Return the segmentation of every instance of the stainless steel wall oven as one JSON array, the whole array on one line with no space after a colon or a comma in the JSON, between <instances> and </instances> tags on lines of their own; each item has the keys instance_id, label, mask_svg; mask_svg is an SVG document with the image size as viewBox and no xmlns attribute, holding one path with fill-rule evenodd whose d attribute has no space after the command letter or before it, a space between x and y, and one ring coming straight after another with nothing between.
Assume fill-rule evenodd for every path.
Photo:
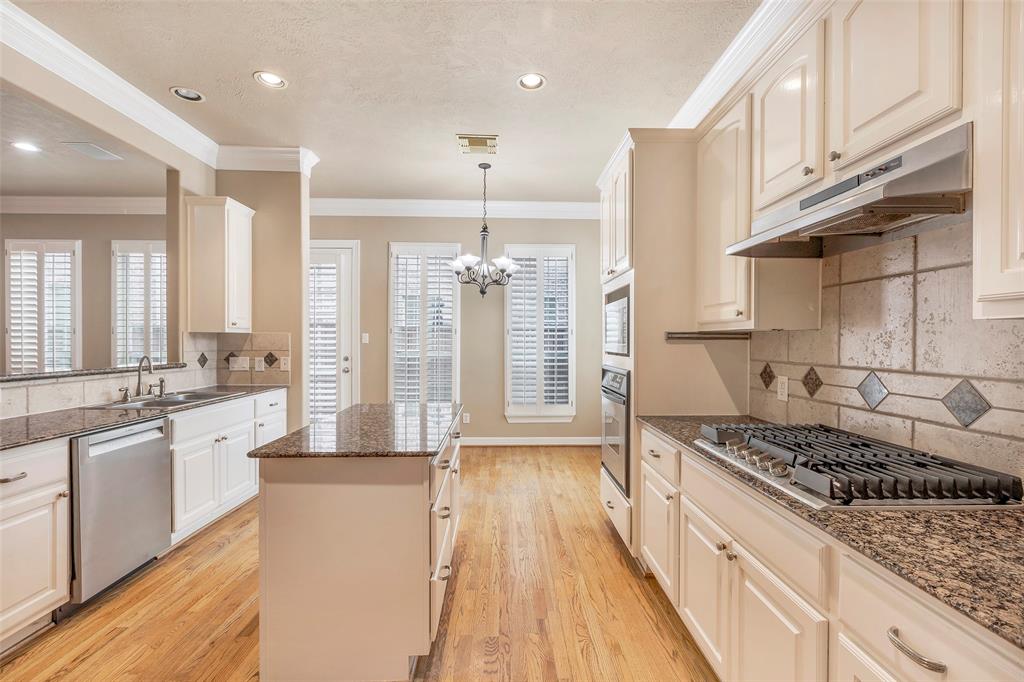
<instances>
[{"instance_id":1,"label":"stainless steel wall oven","mask_svg":"<svg viewBox=\"0 0 1024 682\"><path fill-rule=\"evenodd\" d=\"M630 397L630 371L604 365L601 388L602 408L602 466L626 496L630 497L629 484L630 457L629 452Z\"/></svg>"}]
</instances>

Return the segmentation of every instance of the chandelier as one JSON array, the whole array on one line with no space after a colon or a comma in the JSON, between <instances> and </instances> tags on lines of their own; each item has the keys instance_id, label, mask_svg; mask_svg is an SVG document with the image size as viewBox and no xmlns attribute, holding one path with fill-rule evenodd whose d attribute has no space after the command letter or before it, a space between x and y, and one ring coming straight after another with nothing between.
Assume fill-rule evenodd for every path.
<instances>
[{"instance_id":1,"label":"chandelier","mask_svg":"<svg viewBox=\"0 0 1024 682\"><path fill-rule=\"evenodd\" d=\"M504 256L496 258L489 264L487 251L489 232L486 220L487 213L486 206L486 178L487 170L492 166L488 163L480 163L478 167L483 170L483 204L482 227L480 231L481 244L479 257L468 253L450 262L450 264L460 283L477 286L481 297L485 296L488 288L493 285L502 286L507 285L511 277L521 268L512 259Z\"/></svg>"}]
</instances>

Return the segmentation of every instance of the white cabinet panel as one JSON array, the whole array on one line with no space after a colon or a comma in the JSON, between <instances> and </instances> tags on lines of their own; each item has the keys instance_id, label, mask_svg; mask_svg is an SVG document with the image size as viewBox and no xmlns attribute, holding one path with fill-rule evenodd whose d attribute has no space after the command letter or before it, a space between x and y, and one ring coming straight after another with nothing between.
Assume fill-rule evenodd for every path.
<instances>
[{"instance_id":1,"label":"white cabinet panel","mask_svg":"<svg viewBox=\"0 0 1024 682\"><path fill-rule=\"evenodd\" d=\"M684 496L680 516L680 569L679 573L680 595L678 609L686 626L719 676L724 677L729 633L728 626L730 593L728 563L725 557L731 538L688 499Z\"/></svg>"},{"instance_id":2,"label":"white cabinet panel","mask_svg":"<svg viewBox=\"0 0 1024 682\"><path fill-rule=\"evenodd\" d=\"M254 211L236 201L226 197L202 197L190 196L185 199L188 212L188 332L251 332L252 274L252 222Z\"/></svg>"},{"instance_id":3,"label":"white cabinet panel","mask_svg":"<svg viewBox=\"0 0 1024 682\"><path fill-rule=\"evenodd\" d=\"M623 150L621 156L615 160L606 184L601 191L602 280L606 281L631 268L632 242L632 151L628 148Z\"/></svg>"},{"instance_id":4,"label":"white cabinet panel","mask_svg":"<svg viewBox=\"0 0 1024 682\"><path fill-rule=\"evenodd\" d=\"M679 513L678 492L647 464L641 463L641 552L643 560L654 575L673 604L678 604L677 578L678 564L677 540Z\"/></svg>"},{"instance_id":5,"label":"white cabinet panel","mask_svg":"<svg viewBox=\"0 0 1024 682\"><path fill-rule=\"evenodd\" d=\"M822 80L824 57L824 25L820 22L805 33L755 84L753 92L753 201L755 210L759 210L824 177L822 158L824 91Z\"/></svg>"},{"instance_id":6,"label":"white cabinet panel","mask_svg":"<svg viewBox=\"0 0 1024 682\"><path fill-rule=\"evenodd\" d=\"M962 0L904 0L899 2L870 0L841 0L833 8L830 17L830 55L831 73L830 150L839 153L835 168L846 167L961 108Z\"/></svg>"},{"instance_id":7,"label":"white cabinet panel","mask_svg":"<svg viewBox=\"0 0 1024 682\"><path fill-rule=\"evenodd\" d=\"M217 452L217 444L213 435L183 445L172 448L174 503L174 531L179 531L196 522L218 507Z\"/></svg>"},{"instance_id":8,"label":"white cabinet panel","mask_svg":"<svg viewBox=\"0 0 1024 682\"><path fill-rule=\"evenodd\" d=\"M252 275L252 215L243 211L229 208L227 230L227 271L228 275L227 310L229 328L251 329Z\"/></svg>"},{"instance_id":9,"label":"white cabinet panel","mask_svg":"<svg viewBox=\"0 0 1024 682\"><path fill-rule=\"evenodd\" d=\"M285 412L279 412L257 418L255 433L255 447L259 447L284 436L287 432Z\"/></svg>"},{"instance_id":10,"label":"white cabinet panel","mask_svg":"<svg viewBox=\"0 0 1024 682\"><path fill-rule=\"evenodd\" d=\"M254 447L254 434L251 424L247 422L224 431L219 444L217 454L221 468L218 503L224 503L244 494L251 492L257 487L256 460L246 456Z\"/></svg>"},{"instance_id":11,"label":"white cabinet panel","mask_svg":"<svg viewBox=\"0 0 1024 682\"><path fill-rule=\"evenodd\" d=\"M896 682L896 678L881 664L873 658L844 633L840 632L836 641L837 650L836 660L837 682Z\"/></svg>"},{"instance_id":12,"label":"white cabinet panel","mask_svg":"<svg viewBox=\"0 0 1024 682\"><path fill-rule=\"evenodd\" d=\"M602 466L599 474L600 480L599 488L602 505L613 525L627 547L631 545L631 505Z\"/></svg>"}]
</instances>

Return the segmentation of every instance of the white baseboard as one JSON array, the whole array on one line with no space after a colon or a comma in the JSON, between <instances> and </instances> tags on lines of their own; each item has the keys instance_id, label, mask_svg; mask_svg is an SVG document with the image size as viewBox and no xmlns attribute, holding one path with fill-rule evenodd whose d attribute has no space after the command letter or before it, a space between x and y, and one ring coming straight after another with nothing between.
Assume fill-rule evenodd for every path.
<instances>
[{"instance_id":1,"label":"white baseboard","mask_svg":"<svg viewBox=\"0 0 1024 682\"><path fill-rule=\"evenodd\" d=\"M546 445L553 446L566 445L584 446L601 444L601 436L583 437L524 437L510 436L488 437L468 437L462 436L460 445L471 446L519 446L534 445L539 446Z\"/></svg>"}]
</instances>

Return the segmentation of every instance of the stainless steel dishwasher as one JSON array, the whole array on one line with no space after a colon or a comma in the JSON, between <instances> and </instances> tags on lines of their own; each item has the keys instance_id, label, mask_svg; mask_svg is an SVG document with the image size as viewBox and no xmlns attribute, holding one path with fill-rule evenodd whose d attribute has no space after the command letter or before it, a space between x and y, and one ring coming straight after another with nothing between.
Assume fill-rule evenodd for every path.
<instances>
[{"instance_id":1,"label":"stainless steel dishwasher","mask_svg":"<svg viewBox=\"0 0 1024 682\"><path fill-rule=\"evenodd\" d=\"M71 455L72 501L72 553L73 559L72 604L81 604L155 557L170 546L172 510L172 470L169 443L169 422L165 417L73 439Z\"/></svg>"}]
</instances>

